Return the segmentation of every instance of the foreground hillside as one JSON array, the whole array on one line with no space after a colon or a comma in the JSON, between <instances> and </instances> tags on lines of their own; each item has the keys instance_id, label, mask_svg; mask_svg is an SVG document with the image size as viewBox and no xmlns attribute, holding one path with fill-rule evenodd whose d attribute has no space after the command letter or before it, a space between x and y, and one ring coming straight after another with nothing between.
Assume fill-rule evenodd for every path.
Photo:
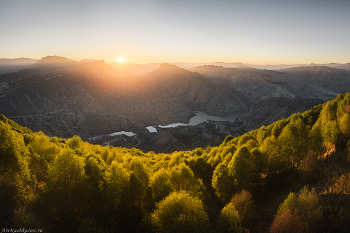
<instances>
[{"instance_id":1,"label":"foreground hillside","mask_svg":"<svg viewBox=\"0 0 350 233\"><path fill-rule=\"evenodd\" d=\"M0 128L0 213L0 225L4 228L12 228L43 229L47 232L310 232L350 232L350 220L350 93L315 107L304 113L297 114L237 137L228 136L220 146L168 154L144 153L137 149L115 148L89 144L76 137L65 140L54 137L50 138L41 133L33 133L1 115Z\"/></svg>"}]
</instances>

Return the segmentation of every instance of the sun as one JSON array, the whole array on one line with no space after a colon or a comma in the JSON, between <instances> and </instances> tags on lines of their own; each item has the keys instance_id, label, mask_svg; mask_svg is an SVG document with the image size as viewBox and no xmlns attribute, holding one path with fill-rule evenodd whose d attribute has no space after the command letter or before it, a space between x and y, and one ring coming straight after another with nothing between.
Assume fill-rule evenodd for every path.
<instances>
[{"instance_id":1,"label":"sun","mask_svg":"<svg viewBox=\"0 0 350 233\"><path fill-rule=\"evenodd\" d=\"M119 59L118 57L118 62L122 63L123 61L124 63L124 60L121 56Z\"/></svg>"}]
</instances>

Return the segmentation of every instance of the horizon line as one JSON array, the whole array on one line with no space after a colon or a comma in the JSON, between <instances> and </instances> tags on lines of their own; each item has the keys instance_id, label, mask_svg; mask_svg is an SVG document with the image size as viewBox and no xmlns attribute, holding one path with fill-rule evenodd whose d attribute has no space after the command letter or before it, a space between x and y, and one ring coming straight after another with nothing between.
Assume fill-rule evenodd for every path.
<instances>
[{"instance_id":1,"label":"horizon line","mask_svg":"<svg viewBox=\"0 0 350 233\"><path fill-rule=\"evenodd\" d=\"M173 62L165 61L161 62L157 62L137 63L132 61L126 60L123 61L125 62L120 63L121 65L124 63L130 63L142 65L153 64L161 64L165 63L174 64L180 63L181 64L213 64L217 63L232 64L239 63L243 65L265 66L290 66L299 65L297 66L304 65L320 65L335 64L339 64L343 65L350 64L350 62L341 63L337 62L317 63L312 62L310 63L286 63L272 64L270 63L266 64L262 64L246 63L238 61L234 62L221 61L203 62L185 62L179 61ZM118 63L117 59L112 61L103 59L83 58L79 60L57 55L47 55L49 56L44 56L47 57L60 57L65 58L79 62L83 61L84 60L93 60L100 61L102 60L106 63ZM2 57L4 58L0 58L0 60L4 60L25 59L30 59L39 61L40 60L44 57L39 58L24 57L20 57L8 58Z\"/></svg>"}]
</instances>

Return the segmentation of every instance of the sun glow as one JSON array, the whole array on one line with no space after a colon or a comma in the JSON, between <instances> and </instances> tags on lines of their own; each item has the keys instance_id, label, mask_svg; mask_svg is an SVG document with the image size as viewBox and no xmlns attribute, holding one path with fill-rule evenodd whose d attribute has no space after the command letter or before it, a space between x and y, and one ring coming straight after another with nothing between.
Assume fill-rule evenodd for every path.
<instances>
[{"instance_id":1,"label":"sun glow","mask_svg":"<svg viewBox=\"0 0 350 233\"><path fill-rule=\"evenodd\" d=\"M119 57L117 61L121 63L125 61L124 60L121 56L120 59Z\"/></svg>"}]
</instances>

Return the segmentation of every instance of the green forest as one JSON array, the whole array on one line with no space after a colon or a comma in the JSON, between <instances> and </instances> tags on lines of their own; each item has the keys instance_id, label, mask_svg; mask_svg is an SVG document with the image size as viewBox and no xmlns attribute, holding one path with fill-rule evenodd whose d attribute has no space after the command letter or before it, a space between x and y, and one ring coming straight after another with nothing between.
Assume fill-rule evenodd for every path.
<instances>
[{"instance_id":1,"label":"green forest","mask_svg":"<svg viewBox=\"0 0 350 233\"><path fill-rule=\"evenodd\" d=\"M41 229L45 232L247 232L350 232L350 92L319 106L315 106L307 112L294 114L289 119L284 119L237 137L228 136L220 146L196 149L192 151L182 151L169 154L144 153L140 150L93 145L83 141L77 136L66 140L55 137L47 137L41 132L33 132L27 128L21 126L1 115L0 122L0 228L16 228Z\"/></svg>"}]
</instances>

